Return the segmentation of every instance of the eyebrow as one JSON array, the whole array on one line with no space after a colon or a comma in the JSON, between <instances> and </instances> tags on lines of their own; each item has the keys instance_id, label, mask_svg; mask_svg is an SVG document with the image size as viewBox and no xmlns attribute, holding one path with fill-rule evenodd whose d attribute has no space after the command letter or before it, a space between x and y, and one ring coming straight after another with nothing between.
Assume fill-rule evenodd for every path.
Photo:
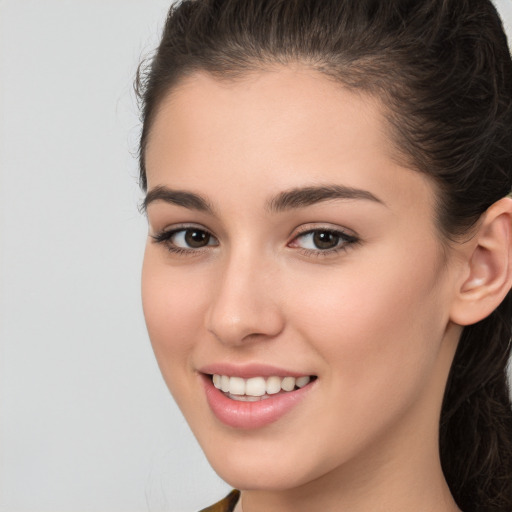
<instances>
[{"instance_id":1,"label":"eyebrow","mask_svg":"<svg viewBox=\"0 0 512 512\"><path fill-rule=\"evenodd\" d=\"M141 210L145 212L150 204L156 201L162 201L189 209L191 209L207 213L213 214L213 209L207 200L197 194L190 192L178 190L174 190L164 186L157 186L148 192L141 206Z\"/></svg>"},{"instance_id":2,"label":"eyebrow","mask_svg":"<svg viewBox=\"0 0 512 512\"><path fill-rule=\"evenodd\" d=\"M369 200L384 205L386 204L370 192L365 190L339 185L324 185L320 186L315 186L296 188L282 192L268 202L267 206L269 210L275 213L310 206L325 201L336 199L363 200Z\"/></svg>"},{"instance_id":3,"label":"eyebrow","mask_svg":"<svg viewBox=\"0 0 512 512\"><path fill-rule=\"evenodd\" d=\"M270 212L277 213L289 210L302 208L326 201L336 199L352 200L354 199L371 201L385 205L385 203L370 192L365 190L339 185L322 185L296 188L282 192L268 201L266 206ZM171 189L165 186L157 186L148 192L141 206L141 210L145 212L150 204L159 200L164 202L210 214L214 214L214 210L208 200L197 194L191 192Z\"/></svg>"}]
</instances>

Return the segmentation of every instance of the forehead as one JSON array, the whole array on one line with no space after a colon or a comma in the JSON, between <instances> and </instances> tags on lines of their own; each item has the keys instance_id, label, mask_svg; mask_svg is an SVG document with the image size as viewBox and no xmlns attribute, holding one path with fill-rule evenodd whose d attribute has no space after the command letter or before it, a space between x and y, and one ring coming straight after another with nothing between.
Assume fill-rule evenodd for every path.
<instances>
[{"instance_id":1,"label":"forehead","mask_svg":"<svg viewBox=\"0 0 512 512\"><path fill-rule=\"evenodd\" d=\"M152 157L152 147L159 141L180 143L202 138L206 141L221 141L228 135L239 144L264 144L268 148L291 149L294 154L298 151L297 142L308 142L308 147L321 143L324 147L337 136L347 142L366 142L366 146L385 152L392 147L385 134L387 128L380 103L370 95L361 95L349 90L316 71L302 67L283 67L272 70L253 72L233 80L219 80L206 73L196 73L179 82L162 101L154 120L147 146L148 158Z\"/></svg>"},{"instance_id":2,"label":"forehead","mask_svg":"<svg viewBox=\"0 0 512 512\"><path fill-rule=\"evenodd\" d=\"M220 81L205 73L197 73L183 80L163 101L154 120L146 150L146 164L149 188L162 185L201 191L207 189L210 194L221 193L227 183L238 188L237 196L242 196L245 189L254 198L261 192L261 197L298 186L331 183L374 191L386 202L386 198L399 198L413 207L420 198L432 207L434 187L428 178L401 165L396 158L382 104L372 96L347 89L316 71L301 67L289 67L251 73L235 81Z\"/></svg>"}]
</instances>

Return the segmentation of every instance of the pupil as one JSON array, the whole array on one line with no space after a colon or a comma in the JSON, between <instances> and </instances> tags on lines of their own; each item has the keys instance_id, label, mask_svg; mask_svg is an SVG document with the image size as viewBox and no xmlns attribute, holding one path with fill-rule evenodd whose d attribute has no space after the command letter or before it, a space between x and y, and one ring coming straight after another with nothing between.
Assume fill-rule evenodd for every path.
<instances>
[{"instance_id":1,"label":"pupil","mask_svg":"<svg viewBox=\"0 0 512 512\"><path fill-rule=\"evenodd\" d=\"M338 244L339 240L339 236L331 232L325 231L314 232L313 240L316 247L320 249L329 249L334 248Z\"/></svg>"},{"instance_id":2,"label":"pupil","mask_svg":"<svg viewBox=\"0 0 512 512\"><path fill-rule=\"evenodd\" d=\"M195 248L202 247L208 245L210 237L210 235L204 231L198 230L188 230L185 234L185 238L186 242L190 247Z\"/></svg>"}]
</instances>

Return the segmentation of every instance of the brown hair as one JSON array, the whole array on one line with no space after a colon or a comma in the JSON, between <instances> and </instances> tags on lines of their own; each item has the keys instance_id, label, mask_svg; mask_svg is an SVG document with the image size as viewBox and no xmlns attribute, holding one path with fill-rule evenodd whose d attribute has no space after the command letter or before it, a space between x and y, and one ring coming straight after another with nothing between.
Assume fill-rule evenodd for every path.
<instances>
[{"instance_id":1,"label":"brown hair","mask_svg":"<svg viewBox=\"0 0 512 512\"><path fill-rule=\"evenodd\" d=\"M149 66L139 72L137 86L141 98L143 126L140 143L140 184L146 190L145 150L153 119L165 95L184 77L197 71L205 71L221 79L233 79L250 71L300 61L347 86L379 96L386 106L395 144L411 167L430 176L438 186L438 222L443 237L452 238L467 232L492 203L509 194L512 184L512 64L506 38L498 14L489 0L187 0L171 7L159 47ZM449 377L441 415L440 444L442 466L455 500L465 512L512 512L512 413L507 378L512 321L512 297L511 293L488 318L464 329Z\"/></svg>"}]
</instances>

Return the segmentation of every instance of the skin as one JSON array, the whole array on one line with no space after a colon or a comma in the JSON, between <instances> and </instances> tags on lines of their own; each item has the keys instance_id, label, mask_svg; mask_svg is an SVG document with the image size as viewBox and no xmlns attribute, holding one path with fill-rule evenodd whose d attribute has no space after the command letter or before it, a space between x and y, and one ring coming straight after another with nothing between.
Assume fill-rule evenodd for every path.
<instances>
[{"instance_id":1,"label":"skin","mask_svg":"<svg viewBox=\"0 0 512 512\"><path fill-rule=\"evenodd\" d=\"M377 100L352 92L308 69L290 67L255 73L234 82L221 82L203 73L188 78L165 99L155 119L146 152L148 192L162 186L199 195L212 207L212 213L155 199L147 205L149 228L142 278L143 305L150 338L165 381L216 472L232 486L242 489L243 511L458 511L442 474L438 454L438 425L442 398L449 370L462 328L450 318L460 303L460 283L467 278L468 245L456 249L441 243L433 209L436 191L429 178L399 164L392 152L382 108ZM243 430L225 426L211 413L197 369L214 362L271 364L319 377L303 401L277 421L260 429ZM320 185L338 185L367 191L376 198L333 199L281 211L269 209L269 201L284 191ZM211 245L175 254L165 243L156 243L153 235L190 224L212 234ZM358 240L329 253L313 248L304 230L340 229Z\"/></svg>"}]
</instances>

